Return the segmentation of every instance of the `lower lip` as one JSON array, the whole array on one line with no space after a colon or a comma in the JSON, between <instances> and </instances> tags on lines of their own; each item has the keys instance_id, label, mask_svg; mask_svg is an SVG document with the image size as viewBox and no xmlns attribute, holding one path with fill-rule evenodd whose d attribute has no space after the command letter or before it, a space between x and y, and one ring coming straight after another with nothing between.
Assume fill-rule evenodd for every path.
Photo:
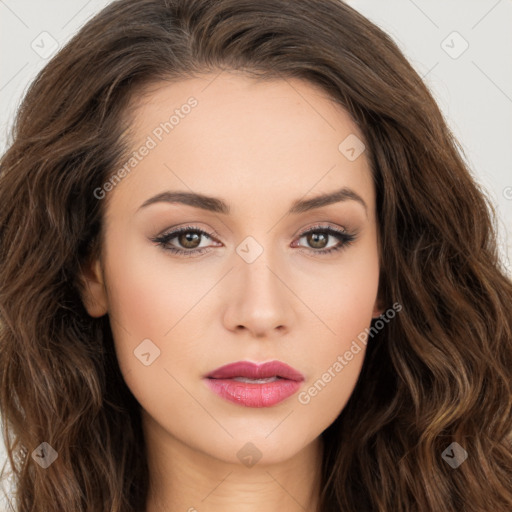
<instances>
[{"instance_id":1,"label":"lower lip","mask_svg":"<svg viewBox=\"0 0 512 512\"><path fill-rule=\"evenodd\" d=\"M297 392L302 383L286 379L279 379L273 382L256 384L242 382L231 379L214 379L206 378L206 383L211 390L219 396L227 400L242 406L258 408L272 406L284 400Z\"/></svg>"}]
</instances>

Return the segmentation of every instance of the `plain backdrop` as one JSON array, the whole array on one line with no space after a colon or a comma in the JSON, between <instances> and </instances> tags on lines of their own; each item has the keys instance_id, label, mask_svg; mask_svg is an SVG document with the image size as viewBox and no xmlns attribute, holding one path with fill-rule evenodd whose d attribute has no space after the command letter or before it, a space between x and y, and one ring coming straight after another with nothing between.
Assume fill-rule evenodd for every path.
<instances>
[{"instance_id":1,"label":"plain backdrop","mask_svg":"<svg viewBox=\"0 0 512 512\"><path fill-rule=\"evenodd\" d=\"M508 270L512 276L512 113L512 0L348 0L347 2L390 34L432 91L452 130L462 145L473 175L485 188L497 208L501 255ZM111 1L104 0L0 0L0 154L9 146L9 130L18 105L28 85L57 50L75 34L84 23ZM3 444L0 440L0 464L6 460Z\"/></svg>"}]
</instances>

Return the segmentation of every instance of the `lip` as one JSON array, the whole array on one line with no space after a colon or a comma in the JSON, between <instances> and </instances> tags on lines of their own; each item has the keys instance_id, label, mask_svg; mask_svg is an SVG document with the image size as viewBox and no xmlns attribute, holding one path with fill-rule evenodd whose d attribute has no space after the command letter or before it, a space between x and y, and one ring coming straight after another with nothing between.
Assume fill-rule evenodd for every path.
<instances>
[{"instance_id":1,"label":"lip","mask_svg":"<svg viewBox=\"0 0 512 512\"><path fill-rule=\"evenodd\" d=\"M294 381L303 381L304 377L301 373L290 366L278 361L272 361L261 364L257 364L249 361L241 361L229 364L218 368L207 375L206 378L221 379L228 379L236 377L242 377L254 379L261 379L275 376Z\"/></svg>"},{"instance_id":2,"label":"lip","mask_svg":"<svg viewBox=\"0 0 512 512\"><path fill-rule=\"evenodd\" d=\"M279 361L272 361L262 364L258 364L247 361L240 361L220 367L206 375L204 380L209 389L222 398L242 406L259 408L276 405L297 392L304 380L304 376L297 370ZM265 379L274 378L274 381L262 383L251 383L234 380L238 378L255 379Z\"/></svg>"}]
</instances>

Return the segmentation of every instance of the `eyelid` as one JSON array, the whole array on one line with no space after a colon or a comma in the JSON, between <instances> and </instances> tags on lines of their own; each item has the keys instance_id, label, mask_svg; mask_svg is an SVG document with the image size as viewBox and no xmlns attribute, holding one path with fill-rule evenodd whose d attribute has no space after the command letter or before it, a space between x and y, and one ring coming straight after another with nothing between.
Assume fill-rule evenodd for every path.
<instances>
[{"instance_id":1,"label":"eyelid","mask_svg":"<svg viewBox=\"0 0 512 512\"><path fill-rule=\"evenodd\" d=\"M170 228L166 230L160 234L153 238L161 238L166 236L170 234L176 235L182 232L191 231L196 231L202 234L207 234L211 238L220 238L220 235L214 230L209 231L209 230L198 227L200 226L189 225L181 226L174 228Z\"/></svg>"},{"instance_id":2,"label":"eyelid","mask_svg":"<svg viewBox=\"0 0 512 512\"><path fill-rule=\"evenodd\" d=\"M312 231L316 230L320 231L322 230L326 230L330 229L341 234L349 234L349 232L343 227L332 226L327 222L325 223L318 223L312 226L307 227L298 234L297 237L301 237L307 234Z\"/></svg>"}]
</instances>

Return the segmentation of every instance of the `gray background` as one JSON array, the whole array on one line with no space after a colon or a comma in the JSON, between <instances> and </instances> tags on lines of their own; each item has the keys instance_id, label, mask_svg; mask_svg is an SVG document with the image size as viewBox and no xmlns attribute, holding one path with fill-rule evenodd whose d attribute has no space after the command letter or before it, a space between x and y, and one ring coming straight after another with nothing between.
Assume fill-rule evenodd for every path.
<instances>
[{"instance_id":1,"label":"gray background","mask_svg":"<svg viewBox=\"0 0 512 512\"><path fill-rule=\"evenodd\" d=\"M508 271L512 274L512 127L512 0L348 0L347 2L391 35L434 94L452 130L463 146L468 163L477 181L483 185L497 208L501 255ZM109 0L0 0L0 152L4 152L9 143L8 131L20 100L31 81L52 55L52 51L62 45L93 15L110 2ZM0 464L6 459L3 444L0 440ZM5 505L0 502L0 510L6 510Z\"/></svg>"}]
</instances>

